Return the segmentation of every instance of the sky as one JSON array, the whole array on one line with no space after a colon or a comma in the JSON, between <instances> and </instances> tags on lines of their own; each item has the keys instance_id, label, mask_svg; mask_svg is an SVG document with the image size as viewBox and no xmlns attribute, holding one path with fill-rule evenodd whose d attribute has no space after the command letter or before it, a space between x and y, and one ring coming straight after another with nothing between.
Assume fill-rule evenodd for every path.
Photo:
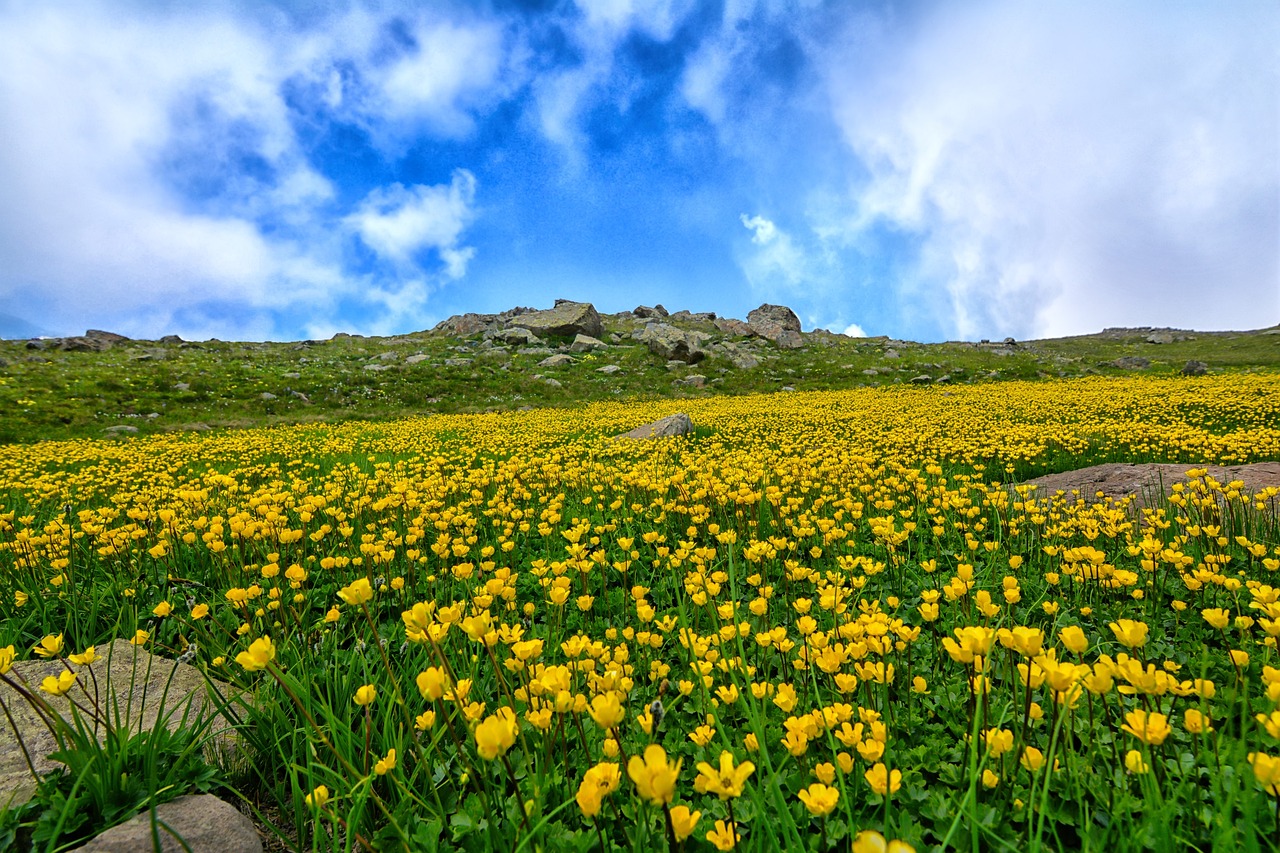
<instances>
[{"instance_id":1,"label":"sky","mask_svg":"<svg viewBox=\"0 0 1280 853\"><path fill-rule=\"evenodd\" d=\"M656 304L741 318L762 302L790 305L806 328L930 341L1085 334L1113 325L1246 330L1280 323L1280 3L1262 2L926 0L629 0L438 2L181 2L0 0L0 335L73 334L98 327L141 338L283 340L420 331L455 313L550 307L557 297L592 302L603 313Z\"/></svg>"}]
</instances>

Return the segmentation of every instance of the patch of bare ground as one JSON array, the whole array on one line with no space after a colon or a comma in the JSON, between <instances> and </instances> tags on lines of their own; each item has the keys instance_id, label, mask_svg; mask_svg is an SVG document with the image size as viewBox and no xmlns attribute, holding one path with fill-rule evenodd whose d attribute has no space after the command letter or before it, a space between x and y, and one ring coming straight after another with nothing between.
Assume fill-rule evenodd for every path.
<instances>
[{"instance_id":1,"label":"patch of bare ground","mask_svg":"<svg viewBox=\"0 0 1280 853\"><path fill-rule=\"evenodd\" d=\"M1260 497L1272 514L1280 514L1280 462L1264 462L1235 466L1194 465L1162 463L1110 463L1038 477L1018 485L1036 485L1035 495L1041 499L1050 498L1059 490L1070 496L1075 492L1089 503L1109 497L1118 501L1134 495L1134 505L1138 508L1157 505L1172 493L1174 485L1181 483L1185 489L1192 479L1186 475L1188 471L1204 472L1199 480L1215 492L1237 491L1242 495Z\"/></svg>"}]
</instances>

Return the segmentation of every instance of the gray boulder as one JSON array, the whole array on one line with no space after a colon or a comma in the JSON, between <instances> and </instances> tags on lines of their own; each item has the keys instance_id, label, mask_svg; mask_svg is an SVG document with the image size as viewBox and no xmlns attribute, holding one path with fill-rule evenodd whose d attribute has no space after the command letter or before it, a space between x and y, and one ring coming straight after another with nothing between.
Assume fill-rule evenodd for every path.
<instances>
[{"instance_id":1,"label":"gray boulder","mask_svg":"<svg viewBox=\"0 0 1280 853\"><path fill-rule=\"evenodd\" d=\"M644 319L649 319L664 318L668 316L668 312L666 308L660 304L658 304L652 307L642 306L637 306L631 313L635 318Z\"/></svg>"},{"instance_id":2,"label":"gray boulder","mask_svg":"<svg viewBox=\"0 0 1280 853\"><path fill-rule=\"evenodd\" d=\"M582 334L577 334L570 346L571 351L576 352L588 352L594 350L605 349L609 346L597 338Z\"/></svg>"},{"instance_id":3,"label":"gray boulder","mask_svg":"<svg viewBox=\"0 0 1280 853\"><path fill-rule=\"evenodd\" d=\"M1151 365L1149 359L1139 356L1125 356L1114 360L1109 364L1117 368L1127 370L1140 370L1148 368Z\"/></svg>"},{"instance_id":4,"label":"gray boulder","mask_svg":"<svg viewBox=\"0 0 1280 853\"><path fill-rule=\"evenodd\" d=\"M231 698L229 685L209 680L194 666L157 656L120 638L109 646L97 648L98 659L87 666L65 665L59 659L33 659L14 663L8 677L38 692L43 679L70 669L78 674L77 684L64 698L41 694L55 712L70 721L72 698L82 705L92 704L95 688L100 708L127 721L131 731L151 729L162 715L170 729L177 728L185 711L189 711L189 723L215 710L208 698L211 687L227 699ZM0 803L21 804L35 791L22 747L30 757L37 773L43 774L62 766L49 757L58 749L57 741L34 708L7 684L0 682L0 699L13 719L0 714ZM213 725L214 742L210 744L210 753L233 750L230 725L220 720Z\"/></svg>"},{"instance_id":5,"label":"gray boulder","mask_svg":"<svg viewBox=\"0 0 1280 853\"><path fill-rule=\"evenodd\" d=\"M691 364L701 361L707 354L701 347L704 337L701 333L686 331L664 323L650 323L642 330L634 334L634 338L644 344L654 354L669 361L678 361Z\"/></svg>"},{"instance_id":6,"label":"gray boulder","mask_svg":"<svg viewBox=\"0 0 1280 853\"><path fill-rule=\"evenodd\" d=\"M73 853L138 853L142 851L157 851L166 853L261 853L263 845L252 821L231 805L210 794L184 796L155 808L155 827L159 842L158 847L153 836L151 811L143 812L126 822L105 831L83 846L74 849Z\"/></svg>"},{"instance_id":7,"label":"gray boulder","mask_svg":"<svg viewBox=\"0 0 1280 853\"><path fill-rule=\"evenodd\" d=\"M459 315L454 315L436 325L431 331L437 334L444 334L457 337L469 337L493 327L499 322L498 315L488 314L467 313Z\"/></svg>"},{"instance_id":8,"label":"gray boulder","mask_svg":"<svg viewBox=\"0 0 1280 853\"><path fill-rule=\"evenodd\" d=\"M509 345L522 346L533 346L541 343L538 337L527 328L519 327L513 327L498 331L494 336L496 340Z\"/></svg>"},{"instance_id":9,"label":"gray boulder","mask_svg":"<svg viewBox=\"0 0 1280 853\"><path fill-rule=\"evenodd\" d=\"M1182 369L1181 374L1189 376L1198 376L1205 375L1207 371L1208 365L1202 361L1194 360L1189 360Z\"/></svg>"},{"instance_id":10,"label":"gray boulder","mask_svg":"<svg viewBox=\"0 0 1280 853\"><path fill-rule=\"evenodd\" d=\"M555 354L539 362L537 366L542 367L559 367L569 365L574 363L574 359L570 356L563 354Z\"/></svg>"},{"instance_id":11,"label":"gray boulder","mask_svg":"<svg viewBox=\"0 0 1280 853\"><path fill-rule=\"evenodd\" d=\"M594 306L589 303L558 301L553 309L522 314L507 321L507 326L524 328L540 336L571 337L581 333L598 339L603 333L603 323Z\"/></svg>"},{"instance_id":12,"label":"gray boulder","mask_svg":"<svg viewBox=\"0 0 1280 853\"><path fill-rule=\"evenodd\" d=\"M716 328L724 334L741 337L745 337L752 334L751 326L741 320L732 318L718 318L713 321Z\"/></svg>"},{"instance_id":13,"label":"gray boulder","mask_svg":"<svg viewBox=\"0 0 1280 853\"><path fill-rule=\"evenodd\" d=\"M768 304L766 303L748 313L747 324L752 333L772 341L785 348L799 348L804 346L804 341L800 335L801 329L800 321L792 310L784 306Z\"/></svg>"},{"instance_id":14,"label":"gray boulder","mask_svg":"<svg viewBox=\"0 0 1280 853\"><path fill-rule=\"evenodd\" d=\"M606 365L597 369L596 372L608 375L612 375L620 372L621 368L617 365L611 364L610 365Z\"/></svg>"},{"instance_id":15,"label":"gray boulder","mask_svg":"<svg viewBox=\"0 0 1280 853\"><path fill-rule=\"evenodd\" d=\"M686 435L693 432L693 425L688 415L684 413L677 413L638 427L628 432L618 436L615 438L646 439Z\"/></svg>"}]
</instances>

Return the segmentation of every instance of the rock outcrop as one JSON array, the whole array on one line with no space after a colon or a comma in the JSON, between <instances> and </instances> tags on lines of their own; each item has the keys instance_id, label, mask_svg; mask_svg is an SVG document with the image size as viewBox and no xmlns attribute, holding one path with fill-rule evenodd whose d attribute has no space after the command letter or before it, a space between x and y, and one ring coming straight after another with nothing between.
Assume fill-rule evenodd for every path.
<instances>
[{"instance_id":1,"label":"rock outcrop","mask_svg":"<svg viewBox=\"0 0 1280 853\"><path fill-rule=\"evenodd\" d=\"M633 335L634 339L644 343L651 352L668 361L679 361L691 364L699 362L706 356L706 351L701 347L704 336L700 333L683 330L665 323L650 323Z\"/></svg>"},{"instance_id":2,"label":"rock outcrop","mask_svg":"<svg viewBox=\"0 0 1280 853\"><path fill-rule=\"evenodd\" d=\"M693 425L688 415L684 413L676 413L648 424L642 425L615 438L646 439L686 435L693 432Z\"/></svg>"},{"instance_id":3,"label":"rock outcrop","mask_svg":"<svg viewBox=\"0 0 1280 853\"><path fill-rule=\"evenodd\" d=\"M518 327L527 329L540 337L558 337L571 338L580 334L598 338L603 334L603 324L600 316L592 304L559 300L554 308L542 311L536 311L519 315L507 321L507 327Z\"/></svg>"},{"instance_id":4,"label":"rock outcrop","mask_svg":"<svg viewBox=\"0 0 1280 853\"><path fill-rule=\"evenodd\" d=\"M103 832L84 845L74 849L71 853L137 853L142 850L164 853L262 853L263 844L251 820L231 805L210 794L184 796L155 808L154 823L160 845L155 845L151 811L143 812L126 822Z\"/></svg>"},{"instance_id":5,"label":"rock outcrop","mask_svg":"<svg viewBox=\"0 0 1280 853\"><path fill-rule=\"evenodd\" d=\"M793 311L785 306L775 305L765 303L748 313L747 324L752 333L772 341L782 348L795 349L805 346L801 333L800 321Z\"/></svg>"}]
</instances>

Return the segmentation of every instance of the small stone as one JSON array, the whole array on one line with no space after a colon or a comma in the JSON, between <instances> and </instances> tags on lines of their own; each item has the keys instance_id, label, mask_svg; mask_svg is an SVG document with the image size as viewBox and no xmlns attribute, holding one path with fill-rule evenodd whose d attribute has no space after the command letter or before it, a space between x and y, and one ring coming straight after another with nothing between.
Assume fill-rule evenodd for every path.
<instances>
[{"instance_id":1,"label":"small stone","mask_svg":"<svg viewBox=\"0 0 1280 853\"><path fill-rule=\"evenodd\" d=\"M577 334L570 346L570 350L574 352L587 352L598 349L604 349L608 347L604 342L594 337L582 334Z\"/></svg>"},{"instance_id":2,"label":"small stone","mask_svg":"<svg viewBox=\"0 0 1280 853\"><path fill-rule=\"evenodd\" d=\"M260 399L264 401L271 401L277 399L277 395L270 392L262 392L259 396Z\"/></svg>"},{"instance_id":3,"label":"small stone","mask_svg":"<svg viewBox=\"0 0 1280 853\"><path fill-rule=\"evenodd\" d=\"M537 364L537 366L547 368L564 366L574 363L574 359L570 356L563 354L557 354L544 359Z\"/></svg>"},{"instance_id":4,"label":"small stone","mask_svg":"<svg viewBox=\"0 0 1280 853\"><path fill-rule=\"evenodd\" d=\"M611 364L598 368L596 372L602 373L608 375L612 375L620 372L622 370L619 366Z\"/></svg>"},{"instance_id":5,"label":"small stone","mask_svg":"<svg viewBox=\"0 0 1280 853\"><path fill-rule=\"evenodd\" d=\"M901 358L897 350L891 348L886 350L883 354L883 358L890 359L896 359Z\"/></svg>"},{"instance_id":6,"label":"small stone","mask_svg":"<svg viewBox=\"0 0 1280 853\"><path fill-rule=\"evenodd\" d=\"M678 381L678 384L682 384L686 386L697 388L701 388L705 387L707 380L706 376L698 374L692 374Z\"/></svg>"},{"instance_id":7,"label":"small stone","mask_svg":"<svg viewBox=\"0 0 1280 853\"><path fill-rule=\"evenodd\" d=\"M779 389L783 392L795 392L796 390L794 386L787 385Z\"/></svg>"},{"instance_id":8,"label":"small stone","mask_svg":"<svg viewBox=\"0 0 1280 853\"><path fill-rule=\"evenodd\" d=\"M189 391L191 387L190 383L182 382L174 384L174 389L178 391Z\"/></svg>"},{"instance_id":9,"label":"small stone","mask_svg":"<svg viewBox=\"0 0 1280 853\"><path fill-rule=\"evenodd\" d=\"M415 365L427 360L428 356L424 354L416 354L405 359L405 365Z\"/></svg>"},{"instance_id":10,"label":"small stone","mask_svg":"<svg viewBox=\"0 0 1280 853\"><path fill-rule=\"evenodd\" d=\"M155 820L160 846L153 843L151 811L144 811L128 821L105 831L81 847L74 848L73 853L131 853L156 850L162 853L261 853L263 846L252 821L233 806L210 794L186 795L155 808Z\"/></svg>"},{"instance_id":11,"label":"small stone","mask_svg":"<svg viewBox=\"0 0 1280 853\"><path fill-rule=\"evenodd\" d=\"M119 425L110 427L104 429L104 432L112 434L137 433L139 432L138 427L131 425Z\"/></svg>"},{"instance_id":12,"label":"small stone","mask_svg":"<svg viewBox=\"0 0 1280 853\"><path fill-rule=\"evenodd\" d=\"M450 358L444 360L444 365L450 367L465 367L472 364L472 359L468 358Z\"/></svg>"},{"instance_id":13,"label":"small stone","mask_svg":"<svg viewBox=\"0 0 1280 853\"><path fill-rule=\"evenodd\" d=\"M933 382L932 377L926 374L922 374L911 378L909 381L914 384L927 384Z\"/></svg>"},{"instance_id":14,"label":"small stone","mask_svg":"<svg viewBox=\"0 0 1280 853\"><path fill-rule=\"evenodd\" d=\"M1140 370L1148 368L1151 365L1149 359L1139 356L1125 356L1114 360L1110 364L1114 367L1126 370Z\"/></svg>"},{"instance_id":15,"label":"small stone","mask_svg":"<svg viewBox=\"0 0 1280 853\"><path fill-rule=\"evenodd\" d=\"M542 380L545 384L551 387L556 388L561 388L563 387L562 383L554 378L548 377Z\"/></svg>"}]
</instances>

